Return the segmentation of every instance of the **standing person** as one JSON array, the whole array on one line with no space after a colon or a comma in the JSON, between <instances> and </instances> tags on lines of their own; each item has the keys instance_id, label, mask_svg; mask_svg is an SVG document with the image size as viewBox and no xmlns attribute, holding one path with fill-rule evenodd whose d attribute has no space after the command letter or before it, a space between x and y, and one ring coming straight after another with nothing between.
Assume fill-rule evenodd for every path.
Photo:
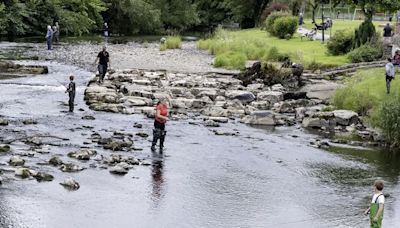
<instances>
[{"instance_id":1,"label":"standing person","mask_svg":"<svg viewBox=\"0 0 400 228\"><path fill-rule=\"evenodd\" d=\"M302 28L303 23L304 25L304 20L303 13L300 13L299 16L299 30L303 29Z\"/></svg>"},{"instance_id":2,"label":"standing person","mask_svg":"<svg viewBox=\"0 0 400 228\"><path fill-rule=\"evenodd\" d=\"M110 66L110 58L109 54L106 50L106 47L104 46L102 51L98 53L95 63L95 65L98 61L99 80L99 84L103 83L103 81L108 69Z\"/></svg>"},{"instance_id":3,"label":"standing person","mask_svg":"<svg viewBox=\"0 0 400 228\"><path fill-rule=\"evenodd\" d=\"M388 24L384 27L383 31L384 29L384 35L383 33L384 41L384 42L388 44L389 43L391 43L391 39L393 34L393 30L391 26L390 27L390 23L386 23Z\"/></svg>"},{"instance_id":4,"label":"standing person","mask_svg":"<svg viewBox=\"0 0 400 228\"><path fill-rule=\"evenodd\" d=\"M105 39L105 43L109 42L108 41L108 38L110 34L109 33L109 28L107 23L104 23L103 30L103 34Z\"/></svg>"},{"instance_id":5,"label":"standing person","mask_svg":"<svg viewBox=\"0 0 400 228\"><path fill-rule=\"evenodd\" d=\"M169 116L168 109L168 103L167 98L161 98L159 102L156 107L156 111L154 125L153 135L153 139L152 143L151 150L154 151L156 150L155 146L156 146L158 139L160 139L160 152L162 152L164 147L164 142L166 134L165 127L165 125L168 120L168 114Z\"/></svg>"},{"instance_id":6,"label":"standing person","mask_svg":"<svg viewBox=\"0 0 400 228\"><path fill-rule=\"evenodd\" d=\"M65 93L68 93L69 95L69 103L68 101L69 107L69 112L73 112L74 110L74 102L76 90L76 86L74 80L74 76L71 75L69 78L70 78L70 82Z\"/></svg>"},{"instance_id":7,"label":"standing person","mask_svg":"<svg viewBox=\"0 0 400 228\"><path fill-rule=\"evenodd\" d=\"M50 25L48 25L47 28L47 32L45 37L47 41L47 44L48 50L52 50L52 43L53 35L53 31Z\"/></svg>"},{"instance_id":8,"label":"standing person","mask_svg":"<svg viewBox=\"0 0 400 228\"><path fill-rule=\"evenodd\" d=\"M384 183L380 180L376 180L374 183L374 194L371 201L370 206L364 213L365 215L370 214L370 227L373 228L380 228L382 227L382 223L384 211L384 207L385 197L382 191L384 187Z\"/></svg>"},{"instance_id":9,"label":"standing person","mask_svg":"<svg viewBox=\"0 0 400 228\"><path fill-rule=\"evenodd\" d=\"M398 49L397 51L396 49L395 54L393 58L393 65L396 66L400 67L400 52Z\"/></svg>"},{"instance_id":10,"label":"standing person","mask_svg":"<svg viewBox=\"0 0 400 228\"><path fill-rule=\"evenodd\" d=\"M387 94L390 94L390 84L393 79L394 79L395 75L395 69L391 58L388 58L388 62L385 67L386 79Z\"/></svg>"},{"instance_id":11,"label":"standing person","mask_svg":"<svg viewBox=\"0 0 400 228\"><path fill-rule=\"evenodd\" d=\"M58 23L59 22L56 22L54 28L55 28L54 31L54 39L57 44L59 41L60 31L60 27Z\"/></svg>"}]
</instances>

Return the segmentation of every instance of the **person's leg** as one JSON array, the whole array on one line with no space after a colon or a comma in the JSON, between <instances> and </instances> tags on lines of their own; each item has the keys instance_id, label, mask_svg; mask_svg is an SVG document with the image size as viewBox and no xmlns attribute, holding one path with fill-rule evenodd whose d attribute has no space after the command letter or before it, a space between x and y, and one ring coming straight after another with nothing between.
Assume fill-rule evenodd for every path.
<instances>
[{"instance_id":1,"label":"person's leg","mask_svg":"<svg viewBox=\"0 0 400 228\"><path fill-rule=\"evenodd\" d=\"M156 120L154 123L153 136L152 144L151 149L153 151L157 150L156 149L155 147L157 143L157 142L160 137L160 130L159 126L160 127L158 122Z\"/></svg>"},{"instance_id":2,"label":"person's leg","mask_svg":"<svg viewBox=\"0 0 400 228\"><path fill-rule=\"evenodd\" d=\"M386 82L387 94L390 94L390 84L391 80L390 77L386 76Z\"/></svg>"},{"instance_id":3,"label":"person's leg","mask_svg":"<svg viewBox=\"0 0 400 228\"><path fill-rule=\"evenodd\" d=\"M69 112L73 112L73 97L70 93L69 95L69 99L68 103L69 107Z\"/></svg>"},{"instance_id":4,"label":"person's leg","mask_svg":"<svg viewBox=\"0 0 400 228\"><path fill-rule=\"evenodd\" d=\"M103 73L102 82L103 82L107 72L108 68L107 64L106 66L105 64L103 67Z\"/></svg>"},{"instance_id":5,"label":"person's leg","mask_svg":"<svg viewBox=\"0 0 400 228\"><path fill-rule=\"evenodd\" d=\"M51 39L49 38L47 38L47 44L48 50L51 50Z\"/></svg>"},{"instance_id":6,"label":"person's leg","mask_svg":"<svg viewBox=\"0 0 400 228\"><path fill-rule=\"evenodd\" d=\"M99 76L99 83L101 83L102 79L103 71L103 67L100 63L98 66Z\"/></svg>"},{"instance_id":7,"label":"person's leg","mask_svg":"<svg viewBox=\"0 0 400 228\"><path fill-rule=\"evenodd\" d=\"M160 133L160 149L161 153L164 147L164 145L165 137L167 132L165 130L165 125L164 123Z\"/></svg>"}]
</instances>

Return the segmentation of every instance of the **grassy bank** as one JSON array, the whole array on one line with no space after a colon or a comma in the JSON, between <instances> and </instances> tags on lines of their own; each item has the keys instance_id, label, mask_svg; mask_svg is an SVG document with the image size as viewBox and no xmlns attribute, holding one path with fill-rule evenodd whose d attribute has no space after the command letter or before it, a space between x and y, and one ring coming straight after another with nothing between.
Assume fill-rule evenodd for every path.
<instances>
[{"instance_id":1,"label":"grassy bank","mask_svg":"<svg viewBox=\"0 0 400 228\"><path fill-rule=\"evenodd\" d=\"M350 63L346 55L336 56L328 55L326 45L318 41L301 40L300 35L296 34L291 40L279 39L271 36L265 31L258 29L251 29L247 30L233 31L222 30L218 30L213 38L199 41L198 46L199 49L207 50L212 54L217 56L214 63L216 67L222 67L230 69L243 69L247 60L276 60L277 56L276 49L277 49L280 55L285 54L289 56L291 60L297 63L301 63L307 67L318 65L337 66ZM333 35L335 31L345 29L356 29L363 21L335 21L332 31L327 30L327 34L332 33ZM386 22L374 22L378 31L383 30L377 26ZM312 28L311 21L306 21L305 28ZM275 50L271 51L271 48L275 48Z\"/></svg>"},{"instance_id":2,"label":"grassy bank","mask_svg":"<svg viewBox=\"0 0 400 228\"><path fill-rule=\"evenodd\" d=\"M374 69L361 71L351 78L347 80L343 88L338 89L333 99L333 104L335 108L353 110L366 117L366 119L372 126L381 128L392 146L400 146L400 81L399 77L392 81L391 86L391 94L386 94L386 86L384 69Z\"/></svg>"},{"instance_id":3,"label":"grassy bank","mask_svg":"<svg viewBox=\"0 0 400 228\"><path fill-rule=\"evenodd\" d=\"M182 40L180 36L168 36L163 44L160 44L160 51L164 51L168 49L181 49L182 47Z\"/></svg>"}]
</instances>

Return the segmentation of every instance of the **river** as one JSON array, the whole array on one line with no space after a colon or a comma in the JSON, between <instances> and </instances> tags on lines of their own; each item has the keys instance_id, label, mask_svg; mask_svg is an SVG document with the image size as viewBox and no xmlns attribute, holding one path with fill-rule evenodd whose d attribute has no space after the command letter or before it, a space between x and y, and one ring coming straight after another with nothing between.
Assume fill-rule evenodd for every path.
<instances>
[{"instance_id":1,"label":"river","mask_svg":"<svg viewBox=\"0 0 400 228\"><path fill-rule=\"evenodd\" d=\"M390 194L385 203L384 227L400 227L400 202L396 200L400 192L400 156L384 151L345 149L321 150L309 146L309 142L317 137L297 127L281 127L273 129L256 128L233 122L222 126L223 130L240 132L237 136L218 136L202 125L188 124L188 121L172 121L168 123L167 149L163 155L150 153L149 140L137 140L134 145L144 150L130 153L134 156L151 159L151 166L137 166L124 176L115 176L100 167L90 168L78 173L64 173L55 168L36 164L56 154L62 155L81 146L92 132L108 132L119 130L134 134L138 132L132 123L142 123L144 132L151 133L152 121L141 115L125 115L90 111L83 100L83 91L93 74L77 67L49 61L20 61L20 63L48 65L50 74L0 80L0 115L11 120L9 127L0 127L1 139L21 135L49 134L71 139L60 146L50 146L50 154L38 155L26 159L28 166L51 173L56 178L51 182L38 182L34 180L22 180L8 181L0 185L0 227L32 228L145 227L290 227L368 227L368 218L362 214L372 194L372 184L377 177L386 180L384 192ZM67 77L70 73L75 75L77 84L76 111L73 115L67 113L65 88L60 84L67 84ZM68 191L58 184L69 176L74 178L82 185L78 191ZM21 143L13 143L12 148L17 151L27 151L27 146ZM37 125L23 125L20 120L30 118L38 121ZM0 155L0 169L6 165L9 155ZM93 115L96 119L89 122L80 118L85 115ZM92 145L100 153L106 155L112 153ZM91 161L80 164L89 168Z\"/></svg>"}]
</instances>

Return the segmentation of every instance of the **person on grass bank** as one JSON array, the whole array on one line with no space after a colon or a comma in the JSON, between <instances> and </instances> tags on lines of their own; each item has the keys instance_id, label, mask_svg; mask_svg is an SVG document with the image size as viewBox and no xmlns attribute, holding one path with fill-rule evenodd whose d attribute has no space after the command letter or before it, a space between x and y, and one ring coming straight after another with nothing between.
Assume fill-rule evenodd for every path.
<instances>
[{"instance_id":1,"label":"person on grass bank","mask_svg":"<svg viewBox=\"0 0 400 228\"><path fill-rule=\"evenodd\" d=\"M382 226L382 222L383 218L384 210L385 197L382 191L384 187L384 185L383 181L379 180L378 180L374 182L374 194L371 201L370 206L364 213L367 216L369 212L370 222L370 227L373 228L381 228Z\"/></svg>"},{"instance_id":2,"label":"person on grass bank","mask_svg":"<svg viewBox=\"0 0 400 228\"><path fill-rule=\"evenodd\" d=\"M168 99L166 98L161 98L156 107L156 111L154 125L153 135L153 139L151 149L154 152L156 149L156 145L159 139L160 141L160 146L159 144L160 149L160 153L162 153L164 148L164 142L166 134L165 127L166 123L168 120L169 113L168 108Z\"/></svg>"},{"instance_id":3,"label":"person on grass bank","mask_svg":"<svg viewBox=\"0 0 400 228\"><path fill-rule=\"evenodd\" d=\"M390 94L390 84L393 79L394 81L395 75L395 68L392 62L392 59L390 58L388 58L388 62L385 67L386 82L387 94Z\"/></svg>"}]
</instances>

